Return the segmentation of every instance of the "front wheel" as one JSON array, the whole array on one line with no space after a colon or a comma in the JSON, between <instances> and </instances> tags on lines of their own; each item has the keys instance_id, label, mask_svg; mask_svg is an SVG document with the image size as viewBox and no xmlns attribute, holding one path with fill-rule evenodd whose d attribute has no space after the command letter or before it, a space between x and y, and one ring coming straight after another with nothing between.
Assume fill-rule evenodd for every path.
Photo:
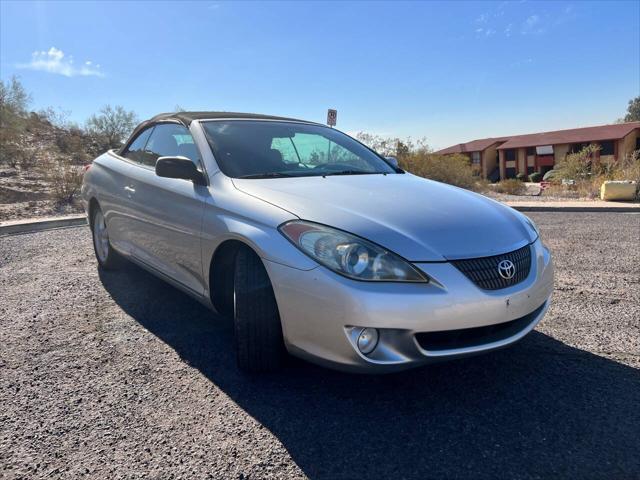
<instances>
[{"instance_id":1,"label":"front wheel","mask_svg":"<svg viewBox=\"0 0 640 480\"><path fill-rule=\"evenodd\" d=\"M92 217L92 229L93 244L96 258L100 266L106 270L115 269L120 265L120 258L118 254L112 247L109 240L109 236L106 223L102 212L99 207L96 207Z\"/></svg>"},{"instance_id":2,"label":"front wheel","mask_svg":"<svg viewBox=\"0 0 640 480\"><path fill-rule=\"evenodd\" d=\"M267 273L261 260L254 252L247 248L241 248L236 255L234 278L234 316L236 348L238 365L243 370L250 372L262 372L276 370L281 366L285 351L279 314L273 290Z\"/></svg>"}]
</instances>

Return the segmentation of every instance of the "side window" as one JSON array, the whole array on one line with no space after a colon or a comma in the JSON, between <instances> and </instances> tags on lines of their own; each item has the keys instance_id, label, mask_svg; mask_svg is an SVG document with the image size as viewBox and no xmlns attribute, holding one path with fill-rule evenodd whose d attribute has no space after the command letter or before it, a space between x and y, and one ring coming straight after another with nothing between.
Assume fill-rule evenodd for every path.
<instances>
[{"instance_id":1,"label":"side window","mask_svg":"<svg viewBox=\"0 0 640 480\"><path fill-rule=\"evenodd\" d=\"M301 163L310 166L337 163L349 165L358 168L367 168L367 162L354 153L322 136L317 134L297 133L291 139L300 157Z\"/></svg>"},{"instance_id":2,"label":"side window","mask_svg":"<svg viewBox=\"0 0 640 480\"><path fill-rule=\"evenodd\" d=\"M150 166L154 166L158 158L164 156L182 156L188 158L199 166L200 158L192 136L187 128L181 125L170 123L156 125L145 148L143 163Z\"/></svg>"},{"instance_id":3,"label":"side window","mask_svg":"<svg viewBox=\"0 0 640 480\"><path fill-rule=\"evenodd\" d=\"M145 130L138 135L130 145L126 151L123 155L126 158L138 163L143 163L144 151L145 146L154 128L155 127L150 127Z\"/></svg>"},{"instance_id":4,"label":"side window","mask_svg":"<svg viewBox=\"0 0 640 480\"><path fill-rule=\"evenodd\" d=\"M298 164L299 160L291 139L287 137L288 138L273 138L271 145L271 150L276 150L280 152L283 161L288 164Z\"/></svg>"}]
</instances>

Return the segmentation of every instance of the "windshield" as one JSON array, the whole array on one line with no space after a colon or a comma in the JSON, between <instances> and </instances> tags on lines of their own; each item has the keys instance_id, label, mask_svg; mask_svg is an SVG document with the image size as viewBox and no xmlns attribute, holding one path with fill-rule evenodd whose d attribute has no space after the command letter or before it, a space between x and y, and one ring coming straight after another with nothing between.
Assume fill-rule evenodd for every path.
<instances>
[{"instance_id":1,"label":"windshield","mask_svg":"<svg viewBox=\"0 0 640 480\"><path fill-rule=\"evenodd\" d=\"M339 175L378 174L396 173L394 169L377 155L350 137L336 130L323 126L285 122L238 120L202 122L218 164L223 173L234 178L262 178Z\"/></svg>"}]
</instances>

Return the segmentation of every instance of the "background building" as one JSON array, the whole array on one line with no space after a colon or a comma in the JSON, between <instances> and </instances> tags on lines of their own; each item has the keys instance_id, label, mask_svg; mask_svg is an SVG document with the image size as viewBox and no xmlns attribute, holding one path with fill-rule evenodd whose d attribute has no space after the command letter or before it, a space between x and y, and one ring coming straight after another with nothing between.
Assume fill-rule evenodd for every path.
<instances>
[{"instance_id":1,"label":"background building","mask_svg":"<svg viewBox=\"0 0 640 480\"><path fill-rule=\"evenodd\" d=\"M625 123L512 136L481 139L455 145L435 152L439 154L464 154L469 157L472 165L484 177L494 181L507 178L515 178L518 173L530 174L534 172L545 173L550 170L569 153L576 152L590 144L600 145L600 151L596 154L599 159L617 160L640 148L640 122Z\"/></svg>"}]
</instances>

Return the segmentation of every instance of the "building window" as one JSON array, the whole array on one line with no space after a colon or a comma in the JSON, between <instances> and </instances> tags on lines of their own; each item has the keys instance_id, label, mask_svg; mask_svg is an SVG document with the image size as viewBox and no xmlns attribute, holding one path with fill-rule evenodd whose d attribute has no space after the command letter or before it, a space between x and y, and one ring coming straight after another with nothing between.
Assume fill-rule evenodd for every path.
<instances>
[{"instance_id":1,"label":"building window","mask_svg":"<svg viewBox=\"0 0 640 480\"><path fill-rule=\"evenodd\" d=\"M640 150L640 137L637 137L636 140L635 150Z\"/></svg>"},{"instance_id":2,"label":"building window","mask_svg":"<svg viewBox=\"0 0 640 480\"><path fill-rule=\"evenodd\" d=\"M569 150L569 153L577 153L590 145L587 143L574 143L576 144L572 144Z\"/></svg>"},{"instance_id":3,"label":"building window","mask_svg":"<svg viewBox=\"0 0 640 480\"><path fill-rule=\"evenodd\" d=\"M600 154L601 156L606 155L614 155L615 152L614 141L602 141L604 142L600 142Z\"/></svg>"},{"instance_id":4,"label":"building window","mask_svg":"<svg viewBox=\"0 0 640 480\"><path fill-rule=\"evenodd\" d=\"M509 150L505 150L505 160L508 161L515 161L516 159L516 150L514 149L507 149Z\"/></svg>"},{"instance_id":5,"label":"building window","mask_svg":"<svg viewBox=\"0 0 640 480\"><path fill-rule=\"evenodd\" d=\"M535 167L533 166L527 166L527 174L530 175L535 172Z\"/></svg>"},{"instance_id":6,"label":"building window","mask_svg":"<svg viewBox=\"0 0 640 480\"><path fill-rule=\"evenodd\" d=\"M480 152L472 152L471 156L472 160L472 163L475 165L479 165L481 156Z\"/></svg>"},{"instance_id":7,"label":"building window","mask_svg":"<svg viewBox=\"0 0 640 480\"><path fill-rule=\"evenodd\" d=\"M505 175L507 179L516 178L516 169L514 168L506 168L505 171Z\"/></svg>"},{"instance_id":8,"label":"building window","mask_svg":"<svg viewBox=\"0 0 640 480\"><path fill-rule=\"evenodd\" d=\"M536 151L535 147L527 147L526 151L526 155L528 156L532 156L536 155Z\"/></svg>"},{"instance_id":9,"label":"building window","mask_svg":"<svg viewBox=\"0 0 640 480\"><path fill-rule=\"evenodd\" d=\"M553 155L554 153L553 147L552 145L548 145L546 146L538 146L536 147L536 151L537 155Z\"/></svg>"}]
</instances>

